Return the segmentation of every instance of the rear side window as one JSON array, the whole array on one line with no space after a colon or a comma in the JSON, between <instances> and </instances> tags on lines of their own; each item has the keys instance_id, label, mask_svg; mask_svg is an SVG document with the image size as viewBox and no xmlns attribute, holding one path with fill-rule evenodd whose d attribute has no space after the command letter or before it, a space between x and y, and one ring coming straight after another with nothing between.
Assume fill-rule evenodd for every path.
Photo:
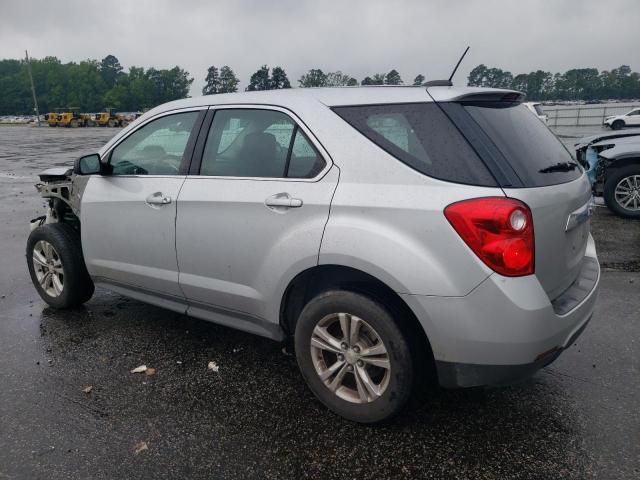
<instances>
[{"instance_id":1,"label":"rear side window","mask_svg":"<svg viewBox=\"0 0 640 480\"><path fill-rule=\"evenodd\" d=\"M389 104L369 106L351 106L337 107L333 109L336 113L371 141L410 167L426 175L451 182L487 186L497 186L494 178L469 144L438 106L432 103L412 103L410 104Z\"/></svg>"},{"instance_id":2,"label":"rear side window","mask_svg":"<svg viewBox=\"0 0 640 480\"><path fill-rule=\"evenodd\" d=\"M561 142L537 117L533 115L522 105L508 106L493 104L485 106L479 102L472 105L459 106L456 104L442 105L448 113L452 109L464 109L474 122L466 122L460 114L452 115L452 118L463 119L460 126L465 135L467 129L481 129L490 139L504 159L520 180L523 187L545 186L569 182L580 177L582 173L581 168Z\"/></svg>"}]
</instances>

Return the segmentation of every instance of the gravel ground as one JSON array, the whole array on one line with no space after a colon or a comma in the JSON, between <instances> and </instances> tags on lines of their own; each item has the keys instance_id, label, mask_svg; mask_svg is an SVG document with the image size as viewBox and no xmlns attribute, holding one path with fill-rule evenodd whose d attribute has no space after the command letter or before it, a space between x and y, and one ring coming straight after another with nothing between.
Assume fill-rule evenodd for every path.
<instances>
[{"instance_id":1,"label":"gravel ground","mask_svg":"<svg viewBox=\"0 0 640 480\"><path fill-rule=\"evenodd\" d=\"M425 404L417 405L387 425L363 426L347 422L325 410L305 387L292 356L284 354L280 344L152 307L99 289L87 306L66 312L51 310L39 299L28 278L23 252L30 219L40 214L42 203L32 186L35 173L47 166L67 163L79 152L102 145L116 131L103 129L70 130L0 127L0 269L0 473L0 479L171 478L392 478L581 479L602 478L635 479L640 477L639 349L640 327L640 222L624 221L610 214L606 208L598 208L592 223L603 267L601 295L594 318L582 337L555 362L521 384L508 387L435 392ZM143 364L156 369L155 375L131 374L130 370ZM206 368L211 360L220 365L217 373Z\"/></svg>"}]
</instances>

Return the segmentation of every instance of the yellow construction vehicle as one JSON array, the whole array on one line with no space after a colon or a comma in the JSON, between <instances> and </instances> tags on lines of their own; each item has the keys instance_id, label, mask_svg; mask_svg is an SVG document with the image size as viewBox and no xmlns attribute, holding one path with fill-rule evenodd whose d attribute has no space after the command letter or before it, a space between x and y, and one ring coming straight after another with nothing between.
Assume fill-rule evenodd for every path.
<instances>
[{"instance_id":1,"label":"yellow construction vehicle","mask_svg":"<svg viewBox=\"0 0 640 480\"><path fill-rule=\"evenodd\" d=\"M95 115L95 121L98 126L103 127L119 127L124 126L124 120L122 116L116 115L109 107L103 111Z\"/></svg>"},{"instance_id":2,"label":"yellow construction vehicle","mask_svg":"<svg viewBox=\"0 0 640 480\"><path fill-rule=\"evenodd\" d=\"M57 113L57 126L71 128L95 126L95 123L92 114L79 113L77 107L72 107Z\"/></svg>"},{"instance_id":3,"label":"yellow construction vehicle","mask_svg":"<svg viewBox=\"0 0 640 480\"><path fill-rule=\"evenodd\" d=\"M69 108L65 110L58 113L57 120L57 126L62 127L70 127L74 128L84 126L84 120L77 111L77 108Z\"/></svg>"},{"instance_id":4,"label":"yellow construction vehicle","mask_svg":"<svg viewBox=\"0 0 640 480\"><path fill-rule=\"evenodd\" d=\"M53 112L50 112L46 114L46 120L49 126L52 127L56 127L57 125L57 118L58 114Z\"/></svg>"}]
</instances>

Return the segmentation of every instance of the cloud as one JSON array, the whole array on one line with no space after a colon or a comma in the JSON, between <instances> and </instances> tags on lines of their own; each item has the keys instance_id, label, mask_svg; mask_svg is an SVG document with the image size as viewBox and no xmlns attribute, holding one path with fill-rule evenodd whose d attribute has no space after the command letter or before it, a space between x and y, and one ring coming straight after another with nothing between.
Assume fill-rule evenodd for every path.
<instances>
[{"instance_id":1,"label":"cloud","mask_svg":"<svg viewBox=\"0 0 640 480\"><path fill-rule=\"evenodd\" d=\"M19 2L4 2L0 8L0 58L19 58L27 48L33 57L56 56L63 61L77 61L88 58L100 59L109 54L115 54L125 67L138 66L164 68L180 65L195 77L193 95L200 91L208 65L230 65L245 85L251 73L263 64L284 66L293 84L307 69L340 70L360 79L373 73L398 69L407 84L420 72L430 79L447 77L467 43L473 47L455 79L462 84L471 68L482 62L518 73L539 69L557 71L590 66L607 70L636 60L637 20L640 16L640 3L634 0L586 1L560 0L519 1L497 0L402 0L393 2L372 0L326 1L281 0L197 1L144 0L107 2L71 0L63 2L23 0Z\"/></svg>"}]
</instances>

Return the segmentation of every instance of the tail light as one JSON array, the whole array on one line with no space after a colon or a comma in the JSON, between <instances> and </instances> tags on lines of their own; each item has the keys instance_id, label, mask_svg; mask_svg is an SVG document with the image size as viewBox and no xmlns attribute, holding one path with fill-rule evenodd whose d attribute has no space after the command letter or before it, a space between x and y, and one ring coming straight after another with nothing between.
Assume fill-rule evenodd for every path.
<instances>
[{"instance_id":1,"label":"tail light","mask_svg":"<svg viewBox=\"0 0 640 480\"><path fill-rule=\"evenodd\" d=\"M520 201L504 197L486 197L467 200L451 204L445 208L444 213L447 219L459 235L480 259L493 270L502 275L512 277L534 274L534 262L535 258L533 222L531 212L527 205Z\"/></svg>"}]
</instances>

